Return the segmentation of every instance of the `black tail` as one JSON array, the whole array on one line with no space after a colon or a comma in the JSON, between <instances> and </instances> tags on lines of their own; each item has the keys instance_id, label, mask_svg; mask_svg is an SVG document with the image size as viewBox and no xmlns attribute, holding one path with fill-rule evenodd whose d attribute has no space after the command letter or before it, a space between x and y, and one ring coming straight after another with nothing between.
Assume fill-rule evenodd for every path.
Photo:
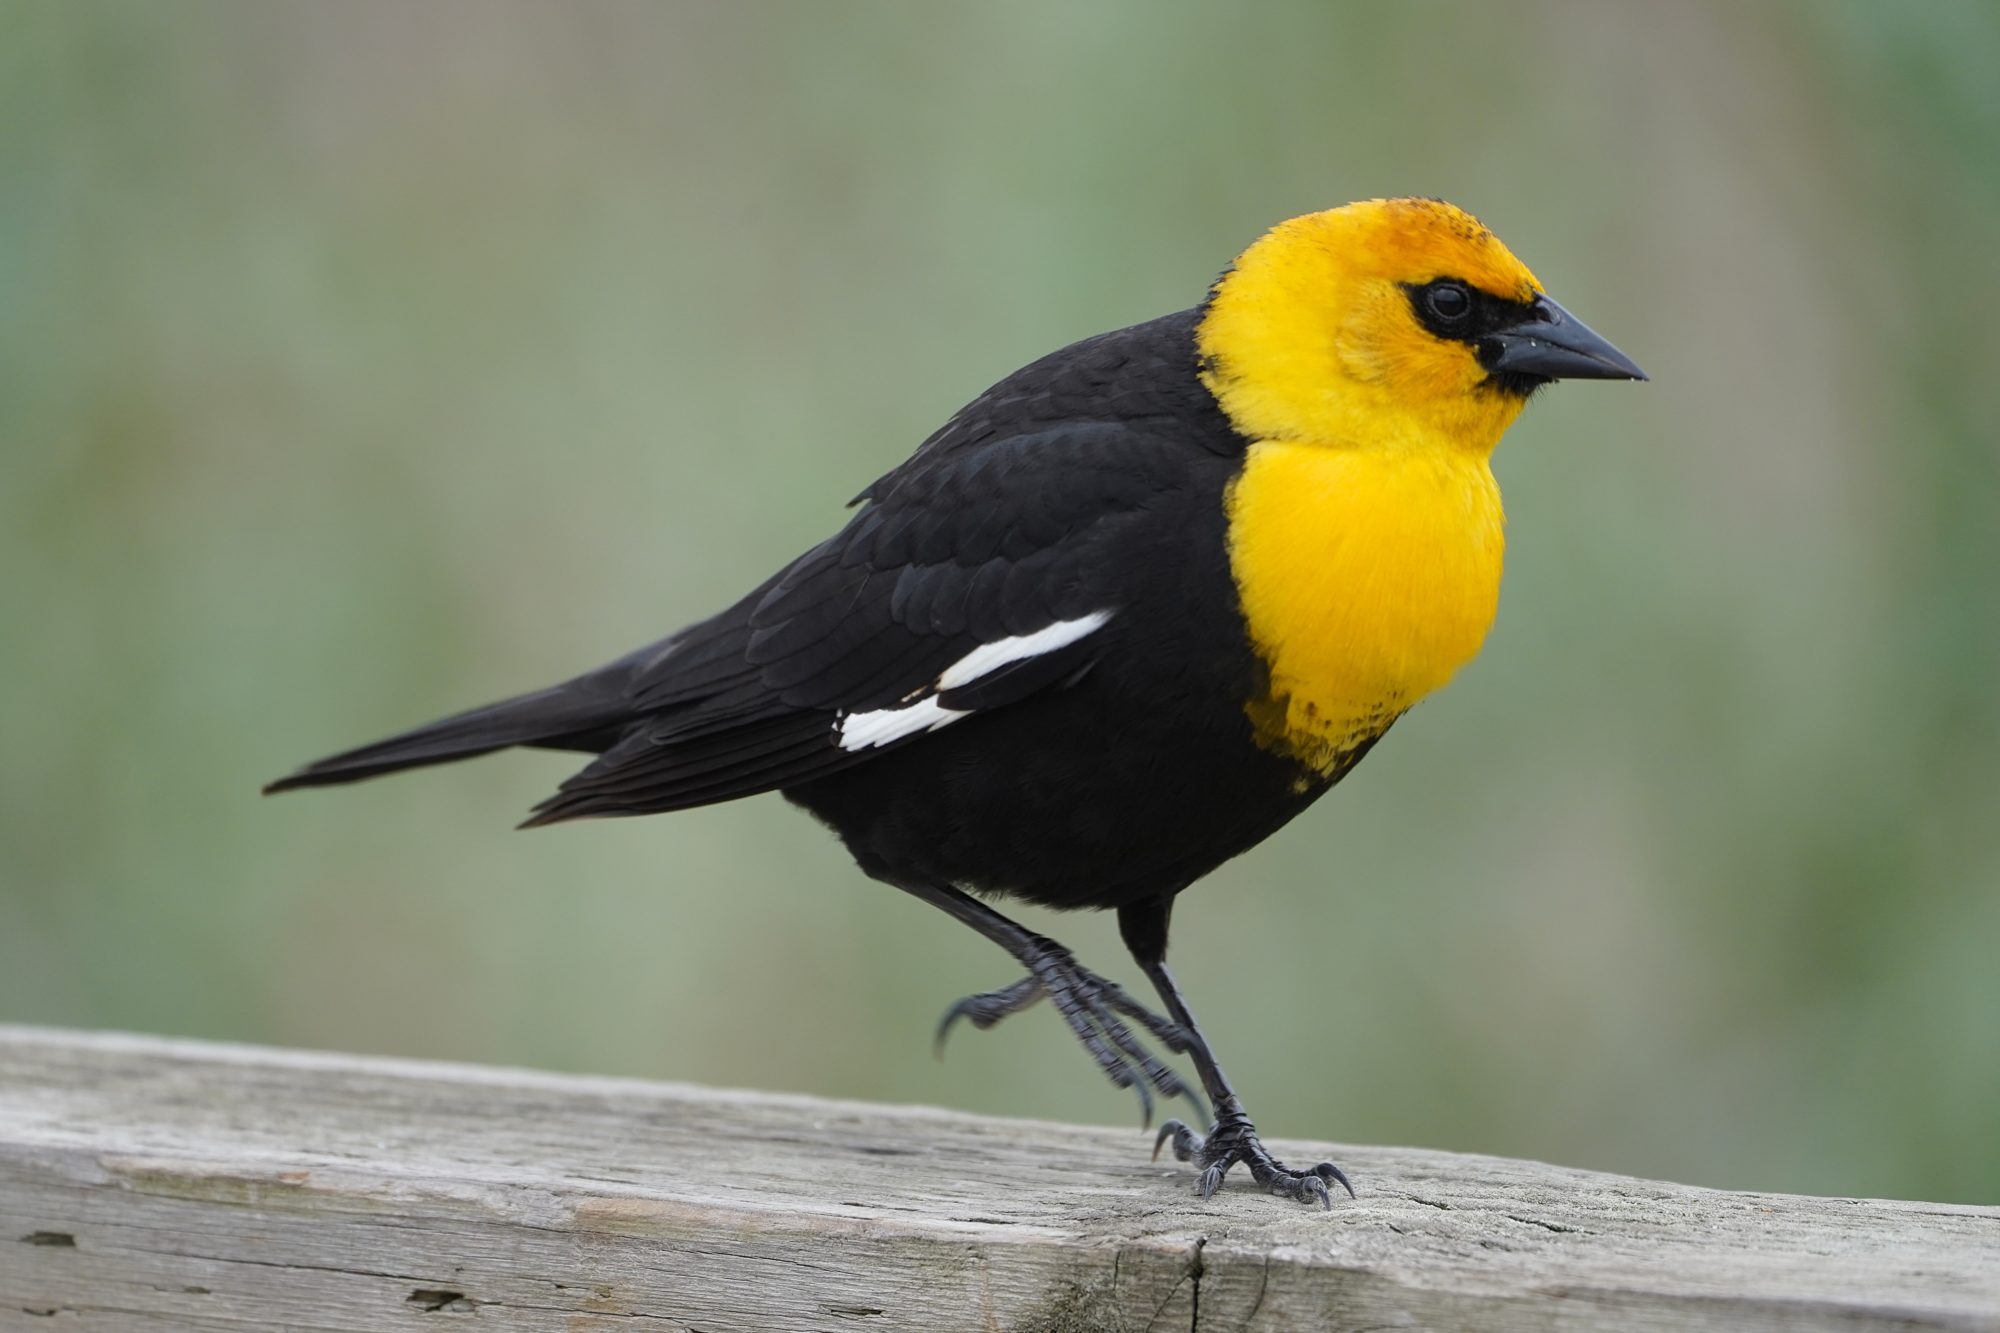
<instances>
[{"instance_id":1,"label":"black tail","mask_svg":"<svg viewBox=\"0 0 2000 1333\"><path fill-rule=\"evenodd\" d=\"M600 752L615 743L631 718L627 689L628 671L608 669L548 688L443 719L384 740L318 760L262 788L268 794L300 788L358 781L394 771L466 759L513 746Z\"/></svg>"}]
</instances>

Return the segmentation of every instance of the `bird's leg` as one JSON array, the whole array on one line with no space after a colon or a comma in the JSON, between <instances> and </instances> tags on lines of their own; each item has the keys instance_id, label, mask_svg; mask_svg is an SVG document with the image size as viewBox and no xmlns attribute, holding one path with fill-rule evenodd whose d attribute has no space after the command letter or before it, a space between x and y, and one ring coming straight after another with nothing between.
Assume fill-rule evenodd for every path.
<instances>
[{"instance_id":1,"label":"bird's leg","mask_svg":"<svg viewBox=\"0 0 2000 1333\"><path fill-rule=\"evenodd\" d=\"M1145 1122L1151 1124L1153 1090L1167 1097L1192 1094L1179 1077L1141 1044L1118 1014L1144 1014L1149 1031L1176 1050L1180 1031L1145 1011L1113 985L1080 966L1066 948L1023 927L956 888L888 881L956 917L1004 948L1028 969L1029 976L1002 990L967 998L948 1012L938 1032L939 1043L956 1017L965 1016L983 1028L1047 995L1080 1042L1115 1086L1133 1088L1139 1097Z\"/></svg>"},{"instance_id":2,"label":"bird's leg","mask_svg":"<svg viewBox=\"0 0 2000 1333\"><path fill-rule=\"evenodd\" d=\"M1187 1037L1189 1055L1214 1106L1215 1119L1204 1137L1177 1119L1164 1122L1155 1141L1155 1156L1170 1141L1177 1159L1195 1164L1200 1173L1196 1190L1204 1200L1213 1193L1233 1164L1246 1164L1257 1184L1271 1193L1331 1208L1330 1184L1337 1183L1353 1197L1354 1191L1345 1174L1333 1163L1325 1160L1304 1173L1292 1171L1266 1151L1243 1105L1211 1051L1164 962L1172 898L1168 896L1119 908L1120 933L1143 971L1152 980L1171 1018Z\"/></svg>"},{"instance_id":3,"label":"bird's leg","mask_svg":"<svg viewBox=\"0 0 2000 1333\"><path fill-rule=\"evenodd\" d=\"M936 1049L940 1055L949 1030L962 1018L983 1031L1005 1018L1037 1004L1047 994L1038 978L1032 973L1016 982L998 990L966 996L948 1009L936 1032ZM1179 1026L1133 1000L1120 986L1078 965L1077 970L1105 1007L1139 1023L1172 1052L1179 1054L1189 1050L1186 1036Z\"/></svg>"}]
</instances>

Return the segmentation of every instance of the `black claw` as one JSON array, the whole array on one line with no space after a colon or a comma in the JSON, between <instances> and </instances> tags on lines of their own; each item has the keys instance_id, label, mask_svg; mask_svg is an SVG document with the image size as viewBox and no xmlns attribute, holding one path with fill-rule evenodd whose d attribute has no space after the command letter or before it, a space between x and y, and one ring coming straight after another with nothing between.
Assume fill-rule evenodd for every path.
<instances>
[{"instance_id":1,"label":"black claw","mask_svg":"<svg viewBox=\"0 0 2000 1333\"><path fill-rule=\"evenodd\" d=\"M1323 1180L1337 1183L1343 1187L1351 1198L1358 1198L1347 1176L1337 1165L1330 1161L1323 1161L1313 1168L1313 1173Z\"/></svg>"},{"instance_id":2,"label":"black claw","mask_svg":"<svg viewBox=\"0 0 2000 1333\"><path fill-rule=\"evenodd\" d=\"M933 1042L934 1058L942 1059L948 1034L958 1019L967 1014L971 999L967 997L952 1005L943 1016L936 1029Z\"/></svg>"},{"instance_id":3,"label":"black claw","mask_svg":"<svg viewBox=\"0 0 2000 1333\"><path fill-rule=\"evenodd\" d=\"M1194 1163L1200 1171L1195 1188L1200 1199L1210 1198L1229 1169L1239 1162L1247 1166L1256 1183L1272 1194L1332 1209L1330 1182L1337 1182L1354 1198L1354 1189L1338 1166L1323 1161L1306 1173L1295 1173L1269 1154L1234 1097L1225 1100L1221 1117L1204 1138L1176 1119L1165 1123L1156 1137L1153 1156L1156 1161L1162 1147L1171 1141L1177 1159Z\"/></svg>"},{"instance_id":4,"label":"black claw","mask_svg":"<svg viewBox=\"0 0 2000 1333\"><path fill-rule=\"evenodd\" d=\"M1154 1112L1154 1103L1146 1079L1132 1079L1131 1084L1137 1091L1141 1106L1142 1116L1141 1130L1151 1126Z\"/></svg>"}]
</instances>

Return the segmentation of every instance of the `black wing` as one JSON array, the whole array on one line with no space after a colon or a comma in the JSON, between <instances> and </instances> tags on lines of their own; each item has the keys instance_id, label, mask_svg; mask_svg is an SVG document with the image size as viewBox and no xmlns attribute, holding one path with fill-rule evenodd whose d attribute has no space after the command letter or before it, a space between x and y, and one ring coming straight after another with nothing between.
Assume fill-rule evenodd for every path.
<instances>
[{"instance_id":1,"label":"black wing","mask_svg":"<svg viewBox=\"0 0 2000 1333\"><path fill-rule=\"evenodd\" d=\"M537 808L530 825L578 817L661 812L798 784L861 761L973 713L999 708L1078 677L1119 640L1119 566L1135 531L1191 478L1189 450L1225 451L1235 444L1195 378L1191 313L1078 343L1017 373L968 406L902 465L867 489L847 526L721 615L605 669L621 675L628 728L617 742Z\"/></svg>"},{"instance_id":2,"label":"black wing","mask_svg":"<svg viewBox=\"0 0 2000 1333\"><path fill-rule=\"evenodd\" d=\"M1111 545L1174 474L1158 446L1117 427L1072 427L1008 439L938 461L863 508L848 525L738 607L631 664L626 707L642 721L536 811L536 824L580 816L655 812L723 800L817 778L975 711L997 708L1075 676L1094 662L1117 618L1115 591L1093 576Z\"/></svg>"}]
</instances>

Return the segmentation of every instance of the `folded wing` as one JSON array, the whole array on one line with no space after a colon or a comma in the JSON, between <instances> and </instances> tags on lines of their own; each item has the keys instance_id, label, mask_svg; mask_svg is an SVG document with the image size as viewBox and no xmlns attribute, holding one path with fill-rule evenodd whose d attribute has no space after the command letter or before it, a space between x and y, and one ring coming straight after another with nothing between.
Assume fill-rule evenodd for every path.
<instances>
[{"instance_id":1,"label":"folded wing","mask_svg":"<svg viewBox=\"0 0 2000 1333\"><path fill-rule=\"evenodd\" d=\"M1063 424L918 456L877 484L847 526L728 612L619 663L628 728L602 755L536 808L530 826L583 817L662 812L720 801L817 779L972 716L1072 682L1117 642L1119 608L1101 571L1108 551L1178 474L1160 444L1116 423Z\"/></svg>"}]
</instances>

